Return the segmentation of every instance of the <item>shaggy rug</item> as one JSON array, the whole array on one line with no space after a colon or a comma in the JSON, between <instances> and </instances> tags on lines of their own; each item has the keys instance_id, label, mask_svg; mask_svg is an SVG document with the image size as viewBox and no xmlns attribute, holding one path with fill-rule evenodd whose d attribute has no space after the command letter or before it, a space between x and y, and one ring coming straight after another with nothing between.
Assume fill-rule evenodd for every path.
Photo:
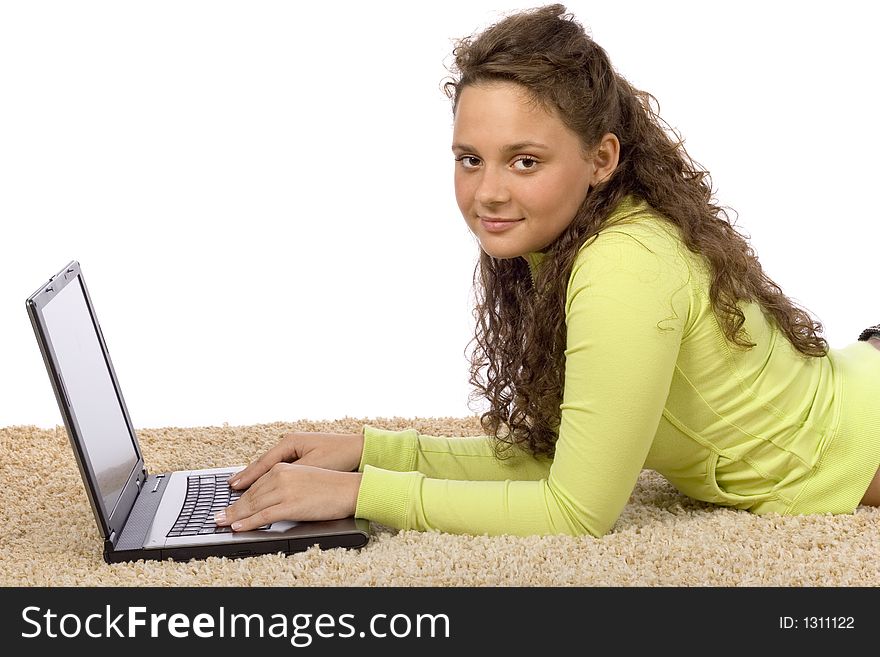
<instances>
[{"instance_id":1,"label":"shaggy rug","mask_svg":"<svg viewBox=\"0 0 880 657\"><path fill-rule=\"evenodd\" d=\"M852 515L762 516L701 503L682 496L656 472L643 470L629 502L612 531L602 538L561 536L499 537L454 535L393 530L373 523L370 544L359 550L313 548L293 555L267 555L241 559L214 558L188 562L138 562L107 565L102 559L100 538L64 428L48 430L30 426L0 427L0 477L2 481L2 509L0 513L0 586L413 586L476 587L537 586L790 587L809 586L863 587L880 585L880 508L859 507ZM249 462L289 431L353 432L368 424L393 429L413 428L432 435L460 436L480 434L477 418L346 418L334 421L303 421L245 426L142 429L137 433L150 473Z\"/></svg>"}]
</instances>

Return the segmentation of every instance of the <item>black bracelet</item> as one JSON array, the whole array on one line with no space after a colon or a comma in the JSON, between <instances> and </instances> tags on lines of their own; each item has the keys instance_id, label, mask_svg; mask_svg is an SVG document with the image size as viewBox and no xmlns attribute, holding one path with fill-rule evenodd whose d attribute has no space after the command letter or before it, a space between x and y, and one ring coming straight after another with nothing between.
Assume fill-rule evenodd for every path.
<instances>
[{"instance_id":1,"label":"black bracelet","mask_svg":"<svg viewBox=\"0 0 880 657\"><path fill-rule=\"evenodd\" d=\"M866 341L873 337L880 337L880 324L878 324L867 328L863 330L858 339L860 341Z\"/></svg>"}]
</instances>

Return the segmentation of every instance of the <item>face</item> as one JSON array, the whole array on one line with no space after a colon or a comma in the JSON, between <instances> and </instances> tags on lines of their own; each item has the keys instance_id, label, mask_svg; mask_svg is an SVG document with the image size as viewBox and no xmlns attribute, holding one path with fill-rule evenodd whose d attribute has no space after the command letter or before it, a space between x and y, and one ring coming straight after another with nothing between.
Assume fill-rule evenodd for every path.
<instances>
[{"instance_id":1,"label":"face","mask_svg":"<svg viewBox=\"0 0 880 657\"><path fill-rule=\"evenodd\" d=\"M452 149L455 156L455 194L460 211L485 252L495 258L511 258L542 250L556 240L570 224L594 181L597 173L594 161L586 156L580 138L555 115L528 101L527 91L515 83L493 82L488 84L466 86L460 92L455 116Z\"/></svg>"}]
</instances>

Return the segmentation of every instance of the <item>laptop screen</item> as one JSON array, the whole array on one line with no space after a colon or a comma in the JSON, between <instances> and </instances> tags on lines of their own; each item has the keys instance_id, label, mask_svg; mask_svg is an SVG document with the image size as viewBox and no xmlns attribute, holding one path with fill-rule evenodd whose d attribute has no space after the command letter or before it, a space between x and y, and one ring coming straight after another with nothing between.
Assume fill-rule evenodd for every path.
<instances>
[{"instance_id":1,"label":"laptop screen","mask_svg":"<svg viewBox=\"0 0 880 657\"><path fill-rule=\"evenodd\" d=\"M44 307L43 316L48 336L57 359L59 373L64 385L72 413L80 430L82 447L91 464L105 517L108 518L139 459L99 340L95 324L89 312L79 276L61 289Z\"/></svg>"}]
</instances>

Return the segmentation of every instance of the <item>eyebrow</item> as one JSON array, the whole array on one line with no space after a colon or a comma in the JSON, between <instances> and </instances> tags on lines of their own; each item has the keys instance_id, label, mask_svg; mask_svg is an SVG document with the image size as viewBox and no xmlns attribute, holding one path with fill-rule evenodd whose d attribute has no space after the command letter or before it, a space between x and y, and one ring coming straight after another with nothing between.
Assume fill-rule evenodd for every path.
<instances>
[{"instance_id":1,"label":"eyebrow","mask_svg":"<svg viewBox=\"0 0 880 657\"><path fill-rule=\"evenodd\" d=\"M547 145L533 141L523 141L504 146L501 150L502 153L509 153L534 148L546 150L550 148ZM467 144L455 143L451 146L453 151L460 150L458 151L475 152L478 151L474 146Z\"/></svg>"}]
</instances>

